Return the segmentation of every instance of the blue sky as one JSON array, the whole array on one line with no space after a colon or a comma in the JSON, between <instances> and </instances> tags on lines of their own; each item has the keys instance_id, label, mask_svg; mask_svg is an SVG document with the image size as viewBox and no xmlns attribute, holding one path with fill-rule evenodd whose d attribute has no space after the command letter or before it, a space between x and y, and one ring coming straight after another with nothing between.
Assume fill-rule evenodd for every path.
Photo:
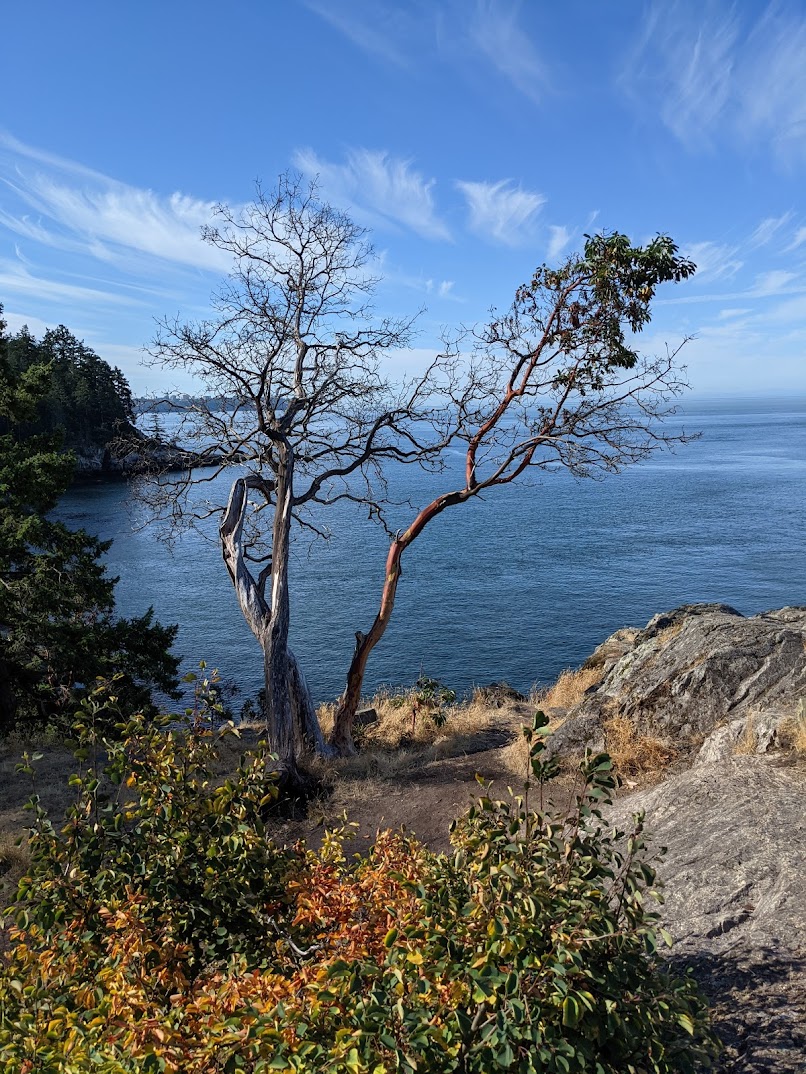
<instances>
[{"instance_id":1,"label":"blue sky","mask_svg":"<svg viewBox=\"0 0 806 1074\"><path fill-rule=\"evenodd\" d=\"M0 298L11 329L65 324L127 374L136 392L186 386L141 363L141 348L153 336L155 316L203 316L207 296L229 266L198 239L216 201L244 203L259 176L267 187L288 167L319 176L324 195L370 228L384 278L377 301L382 312L405 313L424 307L416 350L396 361L416 365L438 341L440 328L481 318L491 305L504 306L538 263L557 260L580 246L585 231L624 230L639 242L667 231L700 266L693 281L664 291L644 343L650 351L695 334L683 353L695 392L806 393L806 3L616 3L489 0L296 0L114 4L41 1L6 5L0 131Z\"/></svg>"}]
</instances>

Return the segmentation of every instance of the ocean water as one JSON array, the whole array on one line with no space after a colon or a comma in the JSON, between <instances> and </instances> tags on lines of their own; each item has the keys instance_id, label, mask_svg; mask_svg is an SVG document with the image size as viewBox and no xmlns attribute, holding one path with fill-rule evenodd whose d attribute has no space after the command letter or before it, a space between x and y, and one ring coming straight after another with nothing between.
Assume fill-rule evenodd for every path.
<instances>
[{"instance_id":1,"label":"ocean water","mask_svg":"<svg viewBox=\"0 0 806 1074\"><path fill-rule=\"evenodd\" d=\"M553 679L563 668L577 665L612 631L626 625L641 626L654 614L689 602L721 601L749 614L789 604L806 604L806 397L787 400L716 400L690 404L682 418L686 431L700 431L701 439L600 481L574 479L564 473L547 474L530 485L492 490L485 499L454 508L436 519L406 553L393 621L370 660L365 688L411 683L421 671L460 691L503 678L521 690ZM143 521L124 483L75 487L62 500L57 513L66 523L114 541L107 558L110 572L120 577L116 598L121 615L140 613L153 604L160 621L180 623L177 646L188 670L202 658L236 689L235 708L262 685L261 652L240 614L216 541L188 532L170 550ZM316 700L332 699L341 692L357 629L366 631L372 622L382 587L388 542L383 533L347 505L327 512L334 537L328 542L298 541L292 567L292 640ZM437 477L406 467L394 479L395 494L422 505L452 485L450 472ZM393 528L405 528L415 513L408 507L392 512ZM218 494L225 499L227 483L221 480Z\"/></svg>"}]
</instances>

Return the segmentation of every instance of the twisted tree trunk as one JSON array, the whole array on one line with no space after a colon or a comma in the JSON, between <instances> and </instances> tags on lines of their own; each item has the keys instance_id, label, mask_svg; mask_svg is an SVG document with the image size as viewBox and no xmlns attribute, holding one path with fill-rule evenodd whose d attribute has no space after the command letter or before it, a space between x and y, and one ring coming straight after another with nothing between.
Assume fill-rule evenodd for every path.
<instances>
[{"instance_id":1,"label":"twisted tree trunk","mask_svg":"<svg viewBox=\"0 0 806 1074\"><path fill-rule=\"evenodd\" d=\"M293 452L289 446L282 455L277 480L269 482L255 475L233 482L228 505L220 527L222 554L235 590L242 613L263 650L264 660L266 734L270 750L277 757L282 781L295 786L304 783L297 764L304 753L331 753L322 735L309 691L297 659L288 647L290 616L288 569L292 504ZM270 495L275 509L270 575L271 583L270 598L265 597L265 579L256 580L246 561L243 531L250 488L259 490L265 497Z\"/></svg>"}]
</instances>

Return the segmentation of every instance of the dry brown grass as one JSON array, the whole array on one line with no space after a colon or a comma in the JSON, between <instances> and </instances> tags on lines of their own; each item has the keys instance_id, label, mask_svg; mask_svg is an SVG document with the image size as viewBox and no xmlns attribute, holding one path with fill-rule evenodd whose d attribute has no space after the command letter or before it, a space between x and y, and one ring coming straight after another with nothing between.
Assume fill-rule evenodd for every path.
<instances>
[{"instance_id":1,"label":"dry brown grass","mask_svg":"<svg viewBox=\"0 0 806 1074\"><path fill-rule=\"evenodd\" d=\"M19 879L26 873L30 862L30 854L27 844L23 841L21 845L17 845L17 840L5 832L0 837L0 908L14 900Z\"/></svg>"},{"instance_id":2,"label":"dry brown grass","mask_svg":"<svg viewBox=\"0 0 806 1074\"><path fill-rule=\"evenodd\" d=\"M757 752L758 742L758 738L756 730L754 717L751 714L747 719L742 733L735 745L734 749L734 753L738 755L752 755Z\"/></svg>"},{"instance_id":3,"label":"dry brown grass","mask_svg":"<svg viewBox=\"0 0 806 1074\"><path fill-rule=\"evenodd\" d=\"M414 690L399 694L382 691L375 695L364 707L375 709L378 719L376 723L356 728L355 735L362 752L381 751L420 750L424 747L440 747L443 752L457 745L457 752L462 752L457 743L465 743L480 734L506 723L506 714L512 706L505 704L499 709L474 699L445 706L442 711L444 721L440 721L439 715L434 707L418 702ZM318 714L325 735L329 734L332 727L336 706L332 704L319 707Z\"/></svg>"},{"instance_id":4,"label":"dry brown grass","mask_svg":"<svg viewBox=\"0 0 806 1074\"><path fill-rule=\"evenodd\" d=\"M801 700L797 714L788 719L781 725L780 732L786 746L802 757L806 757L806 700Z\"/></svg>"},{"instance_id":5,"label":"dry brown grass","mask_svg":"<svg viewBox=\"0 0 806 1074\"><path fill-rule=\"evenodd\" d=\"M665 628L658 633L657 637L657 641L666 644L678 636L683 630L686 620L680 619L679 621Z\"/></svg>"},{"instance_id":6,"label":"dry brown grass","mask_svg":"<svg viewBox=\"0 0 806 1074\"><path fill-rule=\"evenodd\" d=\"M568 710L580 702L588 689L602 681L602 667L582 667L577 669L565 669L551 686L531 690L529 697L530 706L534 709L555 709ZM507 768L515 774L521 777L528 769L529 748L524 738L520 735L504 752L503 758ZM563 723L564 715L550 719L549 729L554 730Z\"/></svg>"},{"instance_id":7,"label":"dry brown grass","mask_svg":"<svg viewBox=\"0 0 806 1074\"><path fill-rule=\"evenodd\" d=\"M515 735L523 722L522 705L506 701L498 708L474 696L468 701L451 704L443 708L444 721L441 725L434 717L434 710L427 705L417 703L415 690L400 694L381 691L366 703L366 708L374 708L378 717L377 723L355 729L355 737L360 752L354 757L335 759L317 763L317 772L331 787L338 781L369 781L373 785L411 774L430 762L474 753L494 745L490 738L506 734ZM320 706L318 713L325 734L330 733L336 705Z\"/></svg>"},{"instance_id":8,"label":"dry brown grass","mask_svg":"<svg viewBox=\"0 0 806 1074\"><path fill-rule=\"evenodd\" d=\"M545 689L534 692L530 695L530 699L535 705L550 708L560 708L569 709L580 702L588 689L601 681L602 675L602 667L582 667L577 669L567 669L562 672L554 684Z\"/></svg>"},{"instance_id":9,"label":"dry brown grass","mask_svg":"<svg viewBox=\"0 0 806 1074\"><path fill-rule=\"evenodd\" d=\"M626 778L651 775L659 775L680 755L675 747L651 736L640 735L631 721L625 717L613 717L604 723L605 750L610 754L616 770Z\"/></svg>"}]
</instances>

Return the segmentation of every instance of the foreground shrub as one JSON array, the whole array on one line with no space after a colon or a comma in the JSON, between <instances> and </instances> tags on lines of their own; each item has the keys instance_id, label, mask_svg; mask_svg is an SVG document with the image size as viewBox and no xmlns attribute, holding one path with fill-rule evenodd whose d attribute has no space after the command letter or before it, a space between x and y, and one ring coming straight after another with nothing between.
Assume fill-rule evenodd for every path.
<instances>
[{"instance_id":1,"label":"foreground shrub","mask_svg":"<svg viewBox=\"0 0 806 1074\"><path fill-rule=\"evenodd\" d=\"M400 833L381 833L365 858L344 856L345 830L328 833L320 850L275 847L264 830L263 816L276 795L270 760L262 749L244 754L236 775L219 784L213 778L218 738L203 713L180 724L154 729L135 717L123 730L121 741L98 741L92 724L110 702L99 694L87 703L80 758L101 758L72 780L77 798L60 833L38 808L31 836L32 868L20 887L7 962L0 978L0 1056L6 1070L28 1074L99 1074L329 1071L335 1074L514 1071L607 1074L691 1071L714 1051L704 1008L691 981L668 978L656 951L656 916L647 905L656 877L645 859L640 817L630 835L606 832L598 812L614 786L608 757L588 757L581 768L579 793L568 818L554 819L534 804L554 770L544 758L541 717L528 734L534 776L523 797L501 803L486 796L452 827L453 856L436 855Z\"/></svg>"}]
</instances>

